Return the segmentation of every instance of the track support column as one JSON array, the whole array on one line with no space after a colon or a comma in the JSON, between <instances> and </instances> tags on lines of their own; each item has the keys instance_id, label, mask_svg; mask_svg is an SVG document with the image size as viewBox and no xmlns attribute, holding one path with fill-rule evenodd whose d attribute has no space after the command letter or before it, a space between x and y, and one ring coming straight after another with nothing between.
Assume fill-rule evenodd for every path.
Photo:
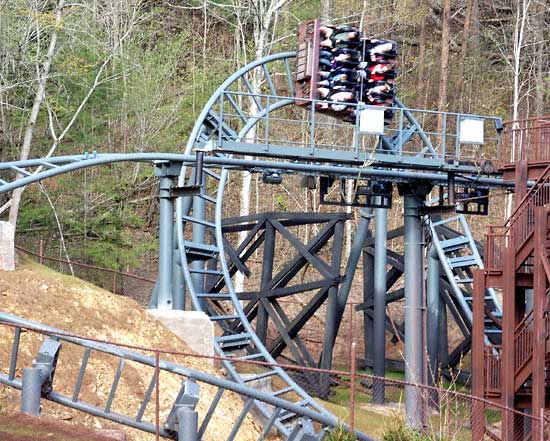
<instances>
[{"instance_id":1,"label":"track support column","mask_svg":"<svg viewBox=\"0 0 550 441\"><path fill-rule=\"evenodd\" d=\"M35 416L39 416L41 408L41 390L48 373L38 367L33 367L29 368L23 368L21 402L21 412Z\"/></svg>"},{"instance_id":2,"label":"track support column","mask_svg":"<svg viewBox=\"0 0 550 441\"><path fill-rule=\"evenodd\" d=\"M387 209L383 208L375 208L375 247L374 270L374 309L373 326L374 330L373 341L373 358L374 376L385 377L385 319L386 301L387 251L386 247L387 237ZM383 381L375 380L373 384L373 402L376 404L383 404L385 400L385 385Z\"/></svg>"},{"instance_id":3,"label":"track support column","mask_svg":"<svg viewBox=\"0 0 550 441\"><path fill-rule=\"evenodd\" d=\"M433 243L428 253L427 264L427 282L426 307L427 311L426 318L426 326L427 332L426 336L427 342L426 341L428 360L428 381L429 385L437 385L439 380L439 341L440 337L439 332L441 301L439 289L440 275L440 263L436 249ZM436 405L437 394L432 394L431 405Z\"/></svg>"},{"instance_id":4,"label":"track support column","mask_svg":"<svg viewBox=\"0 0 550 441\"><path fill-rule=\"evenodd\" d=\"M198 412L192 409L186 407L182 407L177 410L178 428L178 441L198 441Z\"/></svg>"},{"instance_id":5,"label":"track support column","mask_svg":"<svg viewBox=\"0 0 550 441\"><path fill-rule=\"evenodd\" d=\"M157 280L154 289L150 304L150 308L165 309L174 309L173 283L174 259L174 199L172 193L173 179L180 174L181 165L176 163L166 162L160 162L155 164L155 175L160 178L159 195L159 260Z\"/></svg>"},{"instance_id":6,"label":"track support column","mask_svg":"<svg viewBox=\"0 0 550 441\"><path fill-rule=\"evenodd\" d=\"M408 383L422 384L424 379L423 371L424 359L422 298L423 300L423 248L424 244L422 222L420 210L430 187L420 183L401 186L400 191L404 196L404 230L405 308L405 378ZM405 387L405 396L406 418L408 425L415 430L421 430L423 426L424 414L422 395L419 388L411 385Z\"/></svg>"}]
</instances>

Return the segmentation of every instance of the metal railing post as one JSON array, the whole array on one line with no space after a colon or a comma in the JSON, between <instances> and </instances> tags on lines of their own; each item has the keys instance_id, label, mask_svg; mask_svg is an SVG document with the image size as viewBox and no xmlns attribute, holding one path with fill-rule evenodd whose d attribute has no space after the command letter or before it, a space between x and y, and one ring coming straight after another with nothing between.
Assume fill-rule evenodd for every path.
<instances>
[{"instance_id":1,"label":"metal railing post","mask_svg":"<svg viewBox=\"0 0 550 441\"><path fill-rule=\"evenodd\" d=\"M264 134L265 138L265 145L264 149L267 153L269 150L269 110L267 110L265 116ZM270 97L271 96L267 95L266 100L266 109L269 109L270 103Z\"/></svg>"},{"instance_id":2,"label":"metal railing post","mask_svg":"<svg viewBox=\"0 0 550 441\"><path fill-rule=\"evenodd\" d=\"M315 101L312 101L311 108L311 116L310 125L311 123L310 132L310 155L314 156L315 152Z\"/></svg>"},{"instance_id":3,"label":"metal railing post","mask_svg":"<svg viewBox=\"0 0 550 441\"><path fill-rule=\"evenodd\" d=\"M351 373L350 396L350 421L349 425L352 432L354 430L355 410L355 392L356 370L356 343L354 340L351 345Z\"/></svg>"},{"instance_id":4,"label":"metal railing post","mask_svg":"<svg viewBox=\"0 0 550 441\"><path fill-rule=\"evenodd\" d=\"M40 416L40 411L41 393L42 385L47 376L43 368L36 367L29 368L23 368L21 402L21 412L36 416Z\"/></svg>"},{"instance_id":5,"label":"metal railing post","mask_svg":"<svg viewBox=\"0 0 550 441\"><path fill-rule=\"evenodd\" d=\"M198 413L194 410L184 407L180 407L177 412L178 426L178 441L198 441Z\"/></svg>"}]
</instances>

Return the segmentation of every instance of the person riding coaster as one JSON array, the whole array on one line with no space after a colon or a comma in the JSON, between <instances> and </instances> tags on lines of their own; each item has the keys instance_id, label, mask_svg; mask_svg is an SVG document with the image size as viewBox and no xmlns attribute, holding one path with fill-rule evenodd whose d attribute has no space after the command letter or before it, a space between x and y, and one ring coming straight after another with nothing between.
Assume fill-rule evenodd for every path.
<instances>
[{"instance_id":1,"label":"person riding coaster","mask_svg":"<svg viewBox=\"0 0 550 441\"><path fill-rule=\"evenodd\" d=\"M397 54L398 50L397 43L391 40L373 39L365 39L365 49L370 55L381 54L385 54L392 53Z\"/></svg>"},{"instance_id":2,"label":"person riding coaster","mask_svg":"<svg viewBox=\"0 0 550 441\"><path fill-rule=\"evenodd\" d=\"M340 45L344 45L352 47L360 47L362 34L358 29L350 26L336 26L324 25L320 27L321 39L320 46L331 48Z\"/></svg>"}]
</instances>

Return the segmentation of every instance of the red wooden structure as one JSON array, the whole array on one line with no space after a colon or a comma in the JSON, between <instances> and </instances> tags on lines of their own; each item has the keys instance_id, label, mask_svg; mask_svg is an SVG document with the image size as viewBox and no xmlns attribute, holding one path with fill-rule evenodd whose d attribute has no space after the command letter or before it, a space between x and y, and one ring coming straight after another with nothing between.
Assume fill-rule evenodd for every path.
<instances>
[{"instance_id":1,"label":"red wooden structure","mask_svg":"<svg viewBox=\"0 0 550 441\"><path fill-rule=\"evenodd\" d=\"M483 404L476 402L472 422L473 441L489 438L505 441L542 441L546 435L540 421L550 404L550 182L550 117L545 117L507 123L503 139L503 150L500 155L502 172L516 182L515 210L503 225L489 227L485 253L485 268L474 273L474 291L472 345L472 388L474 394L507 407L530 413L537 418L526 424L524 416L502 411L502 428L500 434L491 433L485 423ZM502 290L503 317L493 317L484 307L484 295L487 288ZM497 323L502 330L502 345L488 344L485 335L485 323ZM536 179L536 184L527 189L527 179Z\"/></svg>"}]
</instances>

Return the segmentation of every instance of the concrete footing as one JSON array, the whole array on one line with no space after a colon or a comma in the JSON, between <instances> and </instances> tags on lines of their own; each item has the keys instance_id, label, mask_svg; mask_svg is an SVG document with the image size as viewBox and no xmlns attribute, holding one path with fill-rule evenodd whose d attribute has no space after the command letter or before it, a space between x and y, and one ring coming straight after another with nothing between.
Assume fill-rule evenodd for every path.
<instances>
[{"instance_id":1,"label":"concrete footing","mask_svg":"<svg viewBox=\"0 0 550 441\"><path fill-rule=\"evenodd\" d=\"M201 355L214 356L214 325L205 313L198 311L168 310L167 309L150 309L146 312L159 321L167 328L184 342L193 351ZM211 360L213 366L215 361Z\"/></svg>"},{"instance_id":2,"label":"concrete footing","mask_svg":"<svg viewBox=\"0 0 550 441\"><path fill-rule=\"evenodd\" d=\"M0 221L0 270L11 271L15 271L15 250L14 246L15 230L14 226L8 222Z\"/></svg>"}]
</instances>

